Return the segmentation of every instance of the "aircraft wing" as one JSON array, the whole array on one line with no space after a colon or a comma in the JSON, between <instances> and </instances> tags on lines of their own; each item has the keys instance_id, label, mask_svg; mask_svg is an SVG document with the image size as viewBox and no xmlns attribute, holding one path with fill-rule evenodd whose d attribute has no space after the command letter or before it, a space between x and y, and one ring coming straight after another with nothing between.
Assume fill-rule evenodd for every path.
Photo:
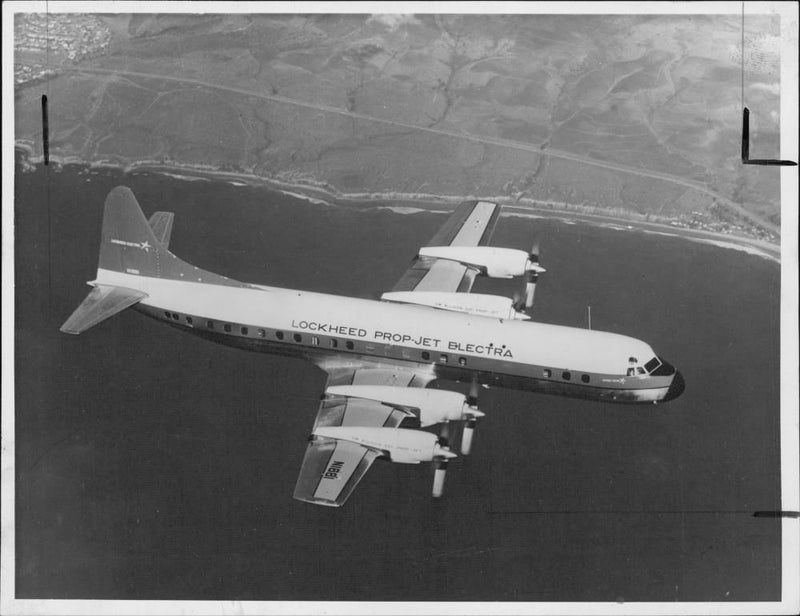
<instances>
[{"instance_id":1,"label":"aircraft wing","mask_svg":"<svg viewBox=\"0 0 800 616\"><path fill-rule=\"evenodd\" d=\"M339 507L345 502L374 461L381 453L358 444L346 441L316 436L312 436L306 451L294 493L294 499L321 505Z\"/></svg>"},{"instance_id":2,"label":"aircraft wing","mask_svg":"<svg viewBox=\"0 0 800 616\"><path fill-rule=\"evenodd\" d=\"M318 427L341 426L355 426L396 428L410 413L372 400L326 395L320 403L313 430L303 460L294 493L294 498L302 501L333 507L342 506L376 458L383 453L352 442L313 435ZM413 386L424 387L434 376L391 369L330 364L322 366L329 374L326 387L335 384Z\"/></svg>"},{"instance_id":3,"label":"aircraft wing","mask_svg":"<svg viewBox=\"0 0 800 616\"><path fill-rule=\"evenodd\" d=\"M61 327L60 331L70 334L79 334L97 324L148 297L146 293L133 289L96 284L84 300Z\"/></svg>"},{"instance_id":4,"label":"aircraft wing","mask_svg":"<svg viewBox=\"0 0 800 616\"><path fill-rule=\"evenodd\" d=\"M425 257L417 255L396 285L392 288L392 292L428 291L468 293L472 288L477 271L454 261ZM500 206L491 202L478 201L461 204L427 245L432 246L481 246L488 245L500 213Z\"/></svg>"}]
</instances>

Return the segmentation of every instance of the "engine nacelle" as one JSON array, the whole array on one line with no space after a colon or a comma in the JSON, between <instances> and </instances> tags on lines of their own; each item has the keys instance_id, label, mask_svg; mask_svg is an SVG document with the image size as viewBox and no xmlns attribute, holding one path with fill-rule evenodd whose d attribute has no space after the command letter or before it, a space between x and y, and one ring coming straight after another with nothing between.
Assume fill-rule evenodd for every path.
<instances>
[{"instance_id":1,"label":"engine nacelle","mask_svg":"<svg viewBox=\"0 0 800 616\"><path fill-rule=\"evenodd\" d=\"M389 292L382 294L381 299L387 301L428 306L445 310L501 319L530 319L529 315L517 311L514 307L513 301L507 297L483 294L424 291L412 292Z\"/></svg>"},{"instance_id":2,"label":"engine nacelle","mask_svg":"<svg viewBox=\"0 0 800 616\"><path fill-rule=\"evenodd\" d=\"M425 431L395 428L350 426L318 427L314 432L315 436L324 437L353 442L368 448L383 452L392 462L416 464L422 462L456 457L456 455L441 446L436 435Z\"/></svg>"},{"instance_id":3,"label":"engine nacelle","mask_svg":"<svg viewBox=\"0 0 800 616\"><path fill-rule=\"evenodd\" d=\"M531 267L528 253L521 250L484 246L439 246L435 247L424 247L419 250L419 256L456 261L466 266L474 268L492 278L509 278L525 274Z\"/></svg>"},{"instance_id":4,"label":"engine nacelle","mask_svg":"<svg viewBox=\"0 0 800 616\"><path fill-rule=\"evenodd\" d=\"M442 390L372 385L348 385L346 386L332 386L326 389L327 394L372 400L394 407L413 412L419 418L421 426L427 426L443 422L461 420L476 416L477 411L468 405L465 396L456 392Z\"/></svg>"}]
</instances>

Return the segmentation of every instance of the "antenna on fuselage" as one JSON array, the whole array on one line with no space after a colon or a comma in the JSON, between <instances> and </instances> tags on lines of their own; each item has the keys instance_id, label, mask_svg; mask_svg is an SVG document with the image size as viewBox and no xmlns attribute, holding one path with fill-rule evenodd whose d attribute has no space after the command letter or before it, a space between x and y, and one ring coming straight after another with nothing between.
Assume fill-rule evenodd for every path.
<instances>
[{"instance_id":1,"label":"antenna on fuselage","mask_svg":"<svg viewBox=\"0 0 800 616\"><path fill-rule=\"evenodd\" d=\"M592 329L591 318L591 306L589 305L587 305L588 325L588 329L590 330Z\"/></svg>"}]
</instances>

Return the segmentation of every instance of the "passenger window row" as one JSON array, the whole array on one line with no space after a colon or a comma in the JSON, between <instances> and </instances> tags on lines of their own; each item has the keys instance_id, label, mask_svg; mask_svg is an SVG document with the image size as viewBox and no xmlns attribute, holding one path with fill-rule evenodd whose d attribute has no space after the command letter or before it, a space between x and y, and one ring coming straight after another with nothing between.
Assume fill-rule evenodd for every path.
<instances>
[{"instance_id":1,"label":"passenger window row","mask_svg":"<svg viewBox=\"0 0 800 616\"><path fill-rule=\"evenodd\" d=\"M164 317L178 322L181 318L179 314L168 311L164 311ZM211 330L215 330L218 325L216 321L210 319L206 321L206 329ZM227 323L222 323L222 329L227 333L232 333L234 328L233 324ZM330 338L327 345L331 348L338 348L340 341L334 338ZM312 335L310 339L312 345L320 346L320 336ZM250 329L246 326L239 326L239 333L244 336L248 336ZM278 330L274 334L276 339L281 341L285 339L285 332ZM262 338L267 338L267 331L261 327L256 330L258 336ZM443 353L439 355L439 362L445 364L449 362L449 356ZM303 341L303 336L299 333L295 333L291 336L294 341L299 343ZM347 340L344 347L349 350L354 350L355 346L353 341ZM431 359L429 351L421 351L421 358L426 361ZM467 358L462 356L457 359L460 366L467 366ZM193 325L193 318L187 315L184 317L186 324Z\"/></svg>"}]
</instances>

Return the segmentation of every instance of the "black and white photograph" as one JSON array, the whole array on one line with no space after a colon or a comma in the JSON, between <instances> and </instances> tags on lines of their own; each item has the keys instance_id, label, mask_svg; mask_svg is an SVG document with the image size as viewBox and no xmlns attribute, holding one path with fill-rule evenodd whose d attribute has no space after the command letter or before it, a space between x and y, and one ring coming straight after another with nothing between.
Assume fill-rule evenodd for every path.
<instances>
[{"instance_id":1,"label":"black and white photograph","mask_svg":"<svg viewBox=\"0 0 800 616\"><path fill-rule=\"evenodd\" d=\"M798 4L787 2L497 2L50 2L3 3L2 614L796 614L800 609L800 508L798 501Z\"/></svg>"}]
</instances>

